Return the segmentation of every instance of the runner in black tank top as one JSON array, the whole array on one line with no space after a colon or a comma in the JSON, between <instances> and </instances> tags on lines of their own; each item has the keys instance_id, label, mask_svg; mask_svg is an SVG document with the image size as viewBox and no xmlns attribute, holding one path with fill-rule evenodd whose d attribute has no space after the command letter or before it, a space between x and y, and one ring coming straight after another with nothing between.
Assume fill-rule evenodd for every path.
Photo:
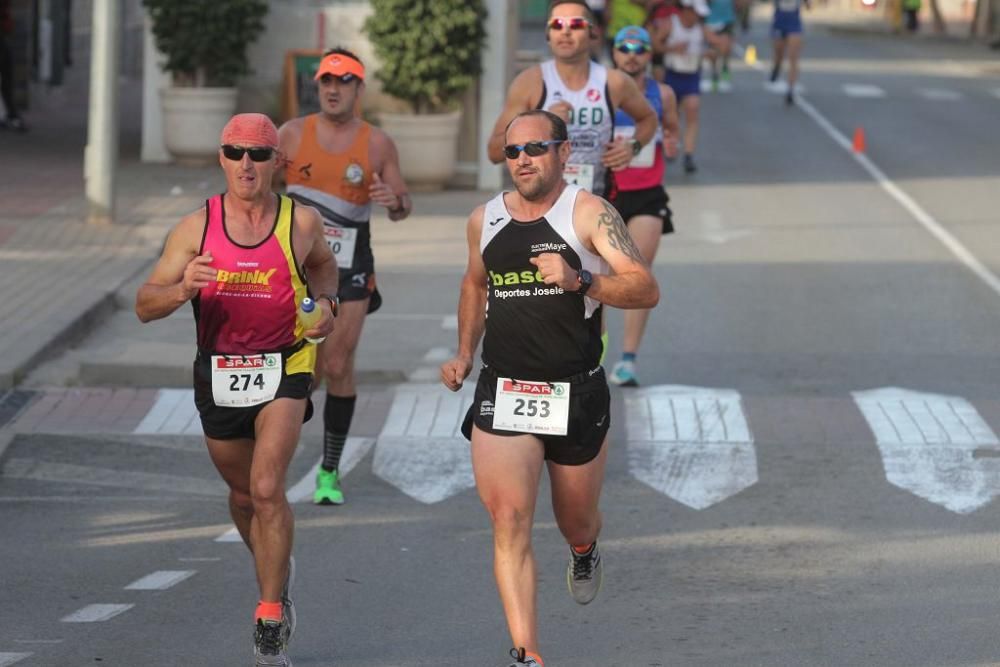
<instances>
[{"instance_id":1,"label":"runner in black tank top","mask_svg":"<svg viewBox=\"0 0 1000 667\"><path fill-rule=\"evenodd\" d=\"M477 487L493 521L497 583L513 641L514 665L540 665L535 615L535 585L530 523L517 518L533 515L542 465L547 462L557 523L571 550L566 580L574 600L585 605L595 598L602 580L601 558L596 543L601 523L598 499L607 454L606 437L610 423L608 386L599 363L601 303L621 308L652 308L659 299L658 286L616 210L605 200L564 182L561 174L570 154L566 125L558 115L536 109L517 115L506 129L504 154L517 191L502 193L474 211L468 223L469 263L462 285L459 306L459 356L441 366L442 382L456 392L472 369L474 352L483 336L483 366L463 431L472 443L472 458Z\"/></svg>"}]
</instances>

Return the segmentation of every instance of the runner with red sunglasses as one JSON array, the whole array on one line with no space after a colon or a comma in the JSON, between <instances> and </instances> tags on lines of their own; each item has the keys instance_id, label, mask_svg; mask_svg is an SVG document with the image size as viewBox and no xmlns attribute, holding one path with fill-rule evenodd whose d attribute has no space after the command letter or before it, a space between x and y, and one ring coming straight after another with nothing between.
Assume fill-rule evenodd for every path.
<instances>
[{"instance_id":1,"label":"runner with red sunglasses","mask_svg":"<svg viewBox=\"0 0 1000 667\"><path fill-rule=\"evenodd\" d=\"M592 61L590 57L592 41L599 38L592 12L584 0L557 0L551 4L546 36L553 58L520 73L511 84L504 107L499 116L488 144L488 155L495 164L504 161L504 131L511 120L521 112L536 109L546 109L561 117L568 126L571 152L565 175L567 181L595 194L609 196L614 190L612 173L625 168L642 147L653 139L658 122L655 113L630 77ZM636 132L630 139L613 140L614 113L621 107L635 120Z\"/></svg>"}]
</instances>

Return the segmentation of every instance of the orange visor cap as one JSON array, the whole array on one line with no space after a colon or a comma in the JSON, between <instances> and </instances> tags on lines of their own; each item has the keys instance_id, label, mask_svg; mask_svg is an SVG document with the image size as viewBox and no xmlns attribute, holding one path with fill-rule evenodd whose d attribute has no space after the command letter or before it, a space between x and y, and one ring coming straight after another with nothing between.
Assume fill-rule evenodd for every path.
<instances>
[{"instance_id":1,"label":"orange visor cap","mask_svg":"<svg viewBox=\"0 0 1000 667\"><path fill-rule=\"evenodd\" d=\"M314 77L315 80L319 80L324 74L330 74L339 77L349 74L353 75L362 80L365 78L365 70L362 64L358 61L348 56L341 54L330 54L322 59Z\"/></svg>"}]
</instances>

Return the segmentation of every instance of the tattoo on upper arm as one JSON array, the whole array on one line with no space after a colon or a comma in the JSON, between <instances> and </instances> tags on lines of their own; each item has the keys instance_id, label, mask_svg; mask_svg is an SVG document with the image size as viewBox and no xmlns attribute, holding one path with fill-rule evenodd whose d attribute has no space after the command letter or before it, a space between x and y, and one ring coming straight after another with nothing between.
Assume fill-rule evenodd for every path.
<instances>
[{"instance_id":1,"label":"tattoo on upper arm","mask_svg":"<svg viewBox=\"0 0 1000 667\"><path fill-rule=\"evenodd\" d=\"M598 216L598 231L606 230L608 241L613 248L623 253L637 263L645 265L646 261L628 233L626 226L617 210L607 201L602 201L604 211Z\"/></svg>"}]
</instances>

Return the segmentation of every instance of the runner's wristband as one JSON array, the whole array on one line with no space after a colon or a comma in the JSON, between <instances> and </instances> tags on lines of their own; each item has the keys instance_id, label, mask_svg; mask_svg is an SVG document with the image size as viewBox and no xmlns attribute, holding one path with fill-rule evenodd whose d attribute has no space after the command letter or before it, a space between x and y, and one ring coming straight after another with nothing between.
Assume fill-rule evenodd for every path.
<instances>
[{"instance_id":1,"label":"runner's wristband","mask_svg":"<svg viewBox=\"0 0 1000 667\"><path fill-rule=\"evenodd\" d=\"M336 318L339 311L339 304L340 302L339 297L330 295L325 293L319 295L316 300L323 299L327 299L330 303L332 317Z\"/></svg>"}]
</instances>

